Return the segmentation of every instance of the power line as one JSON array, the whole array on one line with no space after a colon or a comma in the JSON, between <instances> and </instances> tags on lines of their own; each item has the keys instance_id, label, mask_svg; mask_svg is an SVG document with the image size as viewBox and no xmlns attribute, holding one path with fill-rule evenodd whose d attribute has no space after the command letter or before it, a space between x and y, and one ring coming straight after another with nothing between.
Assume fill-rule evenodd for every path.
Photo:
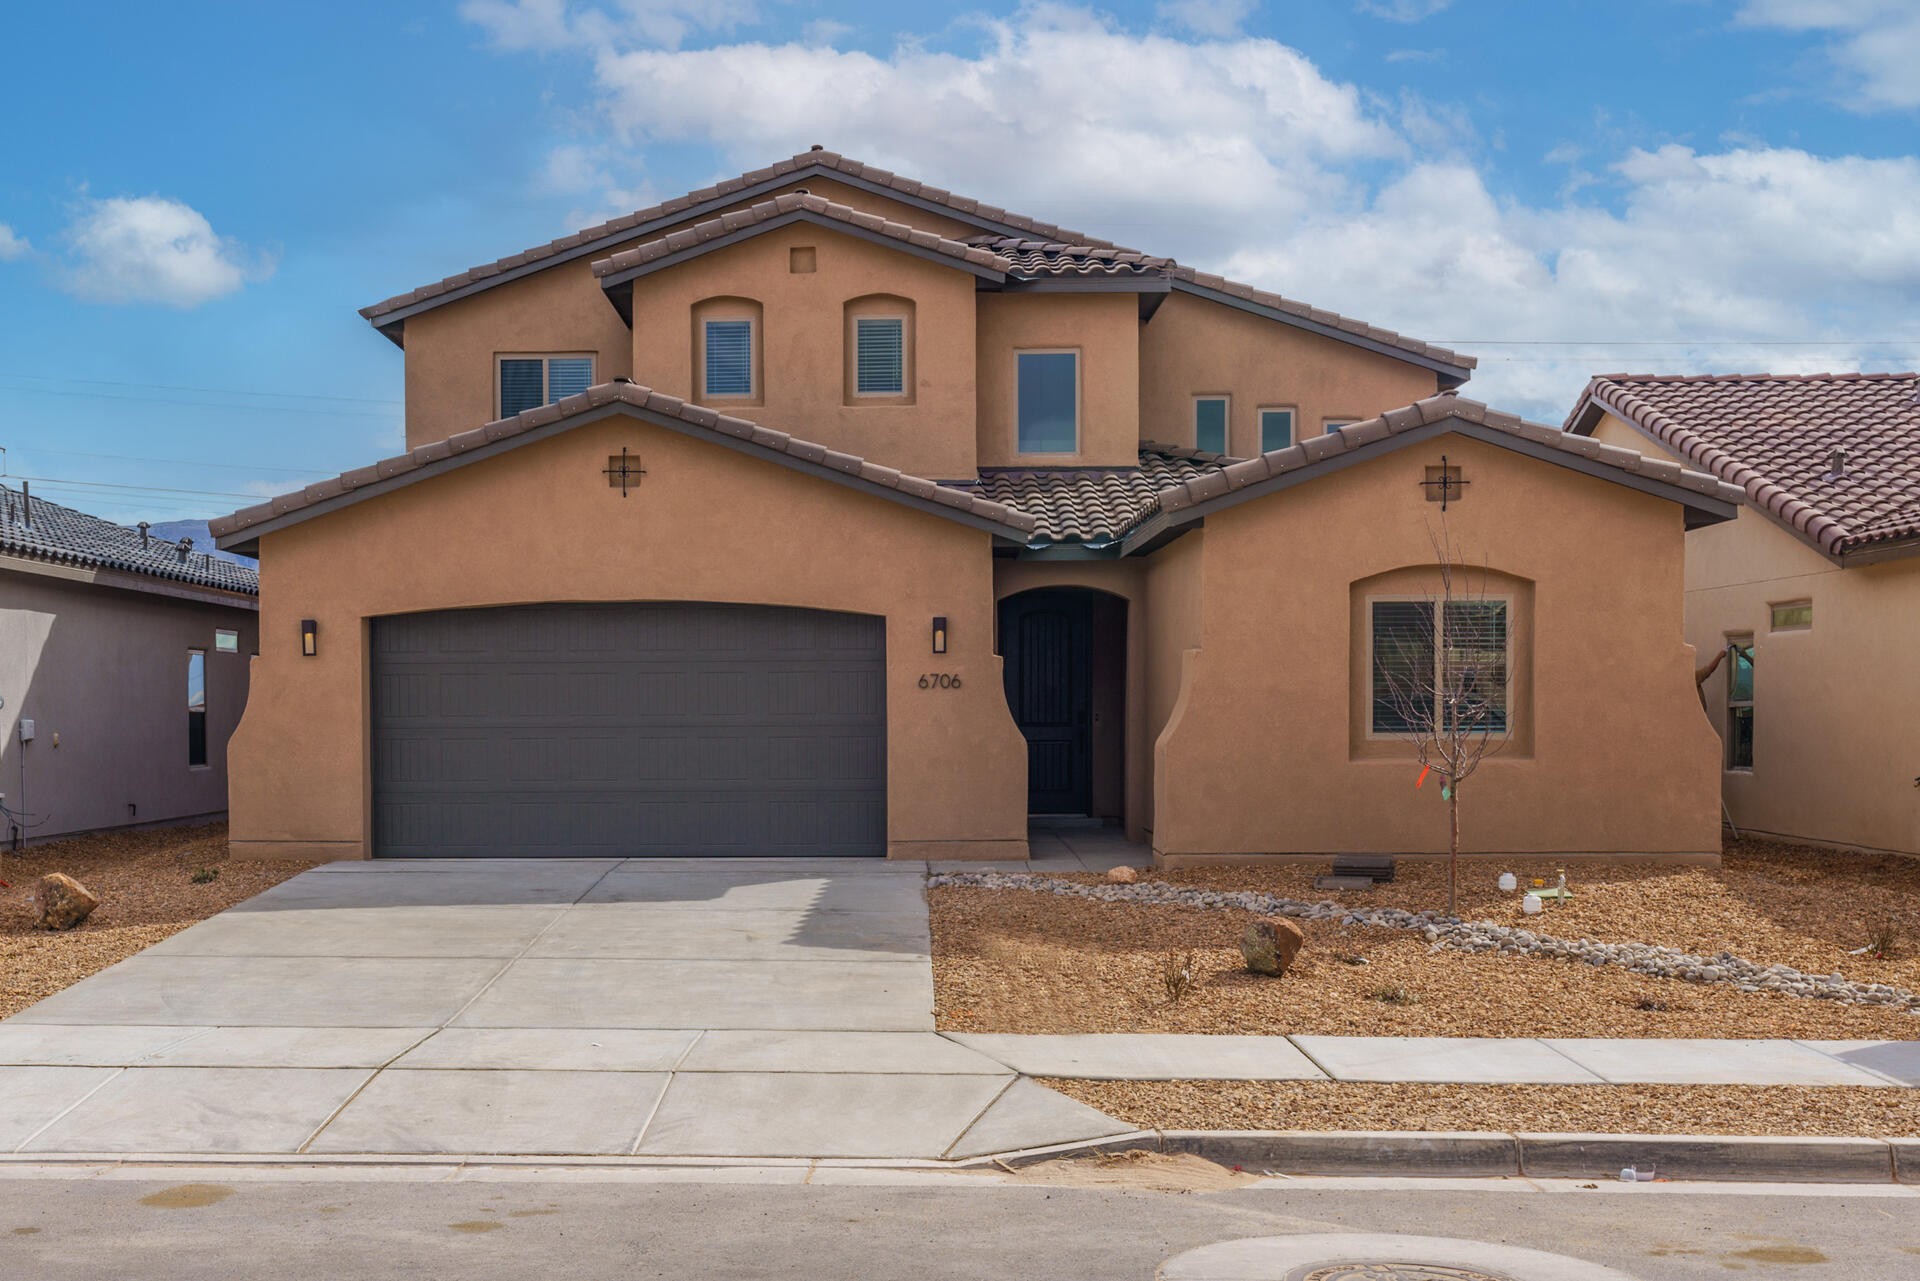
<instances>
[{"instance_id":1,"label":"power line","mask_svg":"<svg viewBox=\"0 0 1920 1281\"><path fill-rule=\"evenodd\" d=\"M82 458L177 465L247 471L275 470L296 474L312 474L327 475L329 469L321 467L298 467L282 465L214 463L195 460L153 458L72 451L50 450L31 445L18 448L27 453Z\"/></svg>"},{"instance_id":2,"label":"power line","mask_svg":"<svg viewBox=\"0 0 1920 1281\"><path fill-rule=\"evenodd\" d=\"M346 417L385 418L387 414L371 410L355 409L327 410L275 405L250 405L230 403L118 395L106 392L65 391L53 388L0 387L0 392L7 392L109 400L145 404L237 410L255 414L296 414L334 418Z\"/></svg>"},{"instance_id":3,"label":"power line","mask_svg":"<svg viewBox=\"0 0 1920 1281\"><path fill-rule=\"evenodd\" d=\"M18 476L6 478L37 484L49 484L90 489L123 490L135 493L187 495L206 497L261 501L269 496L256 493L241 493L157 487L124 484L109 482L85 481L60 478Z\"/></svg>"},{"instance_id":4,"label":"power line","mask_svg":"<svg viewBox=\"0 0 1920 1281\"><path fill-rule=\"evenodd\" d=\"M226 388L215 388L71 378L46 375L0 372L0 377L135 389L180 391L204 394L240 395L389 406L400 406L403 402L396 400L327 396L308 393L293 393Z\"/></svg>"}]
</instances>

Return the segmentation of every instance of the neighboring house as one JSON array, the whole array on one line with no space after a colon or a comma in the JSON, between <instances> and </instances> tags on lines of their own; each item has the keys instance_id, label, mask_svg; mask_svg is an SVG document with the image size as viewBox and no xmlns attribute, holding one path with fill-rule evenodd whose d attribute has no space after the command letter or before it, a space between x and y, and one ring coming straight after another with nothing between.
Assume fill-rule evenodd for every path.
<instances>
[{"instance_id":1,"label":"neighboring house","mask_svg":"<svg viewBox=\"0 0 1920 1281\"><path fill-rule=\"evenodd\" d=\"M10 845L101 829L220 818L227 809L227 742L247 702L250 656L257 651L257 577L254 571L180 543L153 538L150 528L125 528L30 495L24 483L18 490L0 484L0 807L0 838Z\"/></svg>"},{"instance_id":2,"label":"neighboring house","mask_svg":"<svg viewBox=\"0 0 1920 1281\"><path fill-rule=\"evenodd\" d=\"M1920 634L1920 374L1670 377L1616 375L1593 379L1567 423L1570 430L1610 443L1657 452L1742 487L1745 497L1737 520L1692 533L1687 548L1687 636L1705 664L1718 652L1724 659L1700 687L1711 719L1722 734L1723 798L1738 829L1833 844L1920 854L1920 669L1914 657Z\"/></svg>"},{"instance_id":3,"label":"neighboring house","mask_svg":"<svg viewBox=\"0 0 1920 1281\"><path fill-rule=\"evenodd\" d=\"M367 308L370 321L406 351L407 452L213 522L221 547L260 557L268 586L257 688L235 742L235 848L304 855L888 854L904 857L1024 858L1030 813L1111 819L1166 858L1446 849L1444 807L1377 697L1372 619L1435 581L1430 535L1443 509L1463 553L1486 566L1495 606L1480 641L1507 717L1502 751L1472 780L1465 839L1474 850L1716 854L1718 843L1716 742L1696 702L1681 615L1684 529L1732 517L1737 492L1702 474L1529 424L1451 395L1473 363L1454 353L816 150Z\"/></svg>"}]
</instances>

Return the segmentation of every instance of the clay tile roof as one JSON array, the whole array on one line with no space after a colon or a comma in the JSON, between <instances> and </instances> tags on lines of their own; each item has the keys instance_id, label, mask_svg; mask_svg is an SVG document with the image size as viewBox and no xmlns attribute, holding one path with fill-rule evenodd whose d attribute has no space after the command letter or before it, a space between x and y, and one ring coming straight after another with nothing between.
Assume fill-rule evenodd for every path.
<instances>
[{"instance_id":1,"label":"clay tile roof","mask_svg":"<svg viewBox=\"0 0 1920 1281\"><path fill-rule=\"evenodd\" d=\"M1596 441L1488 408L1484 403L1447 393L1308 439L1301 444L1271 452L1241 464L1187 478L1158 497L1163 510L1182 511L1254 482L1307 468L1336 457L1363 451L1417 428L1449 420L1463 421L1523 440L1729 503L1739 502L1743 492L1705 472L1693 471L1630 451L1605 449Z\"/></svg>"},{"instance_id":2,"label":"clay tile roof","mask_svg":"<svg viewBox=\"0 0 1920 1281\"><path fill-rule=\"evenodd\" d=\"M1029 537L1037 526L1036 518L984 497L943 487L790 436L627 381L596 385L555 405L541 406L318 483L208 522L214 537L226 542L258 525L349 494L354 490L441 464L475 448L519 436L609 404L620 403L667 417L797 461L842 472L868 486L930 500L979 520L1004 527L1009 537Z\"/></svg>"},{"instance_id":3,"label":"clay tile roof","mask_svg":"<svg viewBox=\"0 0 1920 1281\"><path fill-rule=\"evenodd\" d=\"M1138 468L1084 469L991 469L982 472L978 492L993 501L1031 516L1036 522L1031 544L1068 543L1106 544L1123 538L1159 509L1158 494L1204 472L1215 471L1238 460L1182 447L1142 442Z\"/></svg>"},{"instance_id":4,"label":"clay tile roof","mask_svg":"<svg viewBox=\"0 0 1920 1281\"><path fill-rule=\"evenodd\" d=\"M1920 373L1867 374L1643 376L1620 374L1593 378L1567 423L1570 430L1590 431L1599 408L1615 413L1691 464L1738 488L1748 502L1831 557L1920 537ZM1843 466L1836 476L1830 454L1843 450Z\"/></svg>"},{"instance_id":5,"label":"clay tile roof","mask_svg":"<svg viewBox=\"0 0 1920 1281\"><path fill-rule=\"evenodd\" d=\"M126 527L0 485L0 553L81 567L115 570L254 596L258 594L258 574L253 568L156 536L149 536L144 543L139 529Z\"/></svg>"},{"instance_id":6,"label":"clay tile roof","mask_svg":"<svg viewBox=\"0 0 1920 1281\"><path fill-rule=\"evenodd\" d=\"M369 321L535 260L615 237L640 225L687 211L759 184L818 169L851 177L960 212L986 218L1041 238L1113 249L1110 243L1024 216L992 208L822 149L803 153L717 184L576 232L543 245L468 270L360 309L360 314Z\"/></svg>"},{"instance_id":7,"label":"clay tile roof","mask_svg":"<svg viewBox=\"0 0 1920 1281\"><path fill-rule=\"evenodd\" d=\"M1065 276L1119 276L1164 277L1175 264L1171 258L1154 257L1130 250L994 235L967 237L966 243L990 250L1006 262L1009 271L1025 278Z\"/></svg>"},{"instance_id":8,"label":"clay tile roof","mask_svg":"<svg viewBox=\"0 0 1920 1281\"><path fill-rule=\"evenodd\" d=\"M607 276L693 249L751 227L800 211L844 224L999 273L1007 271L1008 263L987 249L941 237L813 196L790 193L684 228L590 264L595 276Z\"/></svg>"}]
</instances>

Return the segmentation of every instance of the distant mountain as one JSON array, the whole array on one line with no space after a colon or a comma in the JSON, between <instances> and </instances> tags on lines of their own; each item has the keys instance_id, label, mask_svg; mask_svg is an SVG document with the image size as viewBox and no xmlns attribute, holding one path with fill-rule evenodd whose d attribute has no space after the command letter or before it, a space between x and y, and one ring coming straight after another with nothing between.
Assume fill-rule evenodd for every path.
<instances>
[{"instance_id":1,"label":"distant mountain","mask_svg":"<svg viewBox=\"0 0 1920 1281\"><path fill-rule=\"evenodd\" d=\"M207 521L178 520L150 524L149 533L152 538L176 543L183 537L192 538L194 551L207 553L215 557L252 568L257 568L258 563L255 559L216 549Z\"/></svg>"}]
</instances>

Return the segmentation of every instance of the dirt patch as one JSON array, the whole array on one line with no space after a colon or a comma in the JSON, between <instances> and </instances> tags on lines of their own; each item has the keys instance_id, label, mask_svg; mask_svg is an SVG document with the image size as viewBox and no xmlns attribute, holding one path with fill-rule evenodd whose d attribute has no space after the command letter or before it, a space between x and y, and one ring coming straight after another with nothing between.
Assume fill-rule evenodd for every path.
<instances>
[{"instance_id":1,"label":"dirt patch","mask_svg":"<svg viewBox=\"0 0 1920 1281\"><path fill-rule=\"evenodd\" d=\"M240 860L229 857L225 824L109 833L44 844L0 855L0 878L11 886L0 890L0 1017L5 1017L315 865L299 860ZM82 883L102 901L78 928L60 933L34 928L34 905L28 901L41 875L61 871Z\"/></svg>"},{"instance_id":2,"label":"dirt patch","mask_svg":"<svg viewBox=\"0 0 1920 1281\"><path fill-rule=\"evenodd\" d=\"M1118 1082L1047 1079L1042 1083L1140 1128L1258 1130L1524 1131L1730 1135L1802 1135L1900 1137L1920 1134L1920 1090L1898 1087L1706 1086L1694 1085L1491 1085L1313 1082Z\"/></svg>"},{"instance_id":3,"label":"dirt patch","mask_svg":"<svg viewBox=\"0 0 1920 1281\"><path fill-rule=\"evenodd\" d=\"M1237 946L1248 912L1100 902L1031 892L945 887L931 890L937 1020L942 1029L987 1032L1158 1032L1450 1036L1915 1038L1920 1020L1910 1014L1647 976L1562 960L1439 951L1411 932L1302 920L1308 943L1288 976L1276 981L1247 973ZM1920 990L1920 861L1745 841L1729 842L1723 867L1479 860L1462 870L1462 915L1573 938L1656 943L1707 955L1726 950L1751 960ZM1402 862L1398 880L1369 891L1324 894L1311 886L1327 866L1283 865L1173 870L1148 875L1175 884L1414 909L1445 906L1445 863ZM1529 919L1521 917L1518 895L1497 890L1500 871L1554 883L1563 865L1571 878L1572 902ZM1180 1001L1166 1000L1166 957L1193 954L1194 980ZM1890 926L1900 942L1890 960L1853 954L1876 928Z\"/></svg>"},{"instance_id":4,"label":"dirt patch","mask_svg":"<svg viewBox=\"0 0 1920 1281\"><path fill-rule=\"evenodd\" d=\"M1115 1188L1188 1193L1230 1190L1259 1182L1257 1177L1190 1154L1169 1154L1136 1149L1123 1152L1057 1159L1014 1168L1006 1172L1006 1182L1035 1185Z\"/></svg>"}]
</instances>

